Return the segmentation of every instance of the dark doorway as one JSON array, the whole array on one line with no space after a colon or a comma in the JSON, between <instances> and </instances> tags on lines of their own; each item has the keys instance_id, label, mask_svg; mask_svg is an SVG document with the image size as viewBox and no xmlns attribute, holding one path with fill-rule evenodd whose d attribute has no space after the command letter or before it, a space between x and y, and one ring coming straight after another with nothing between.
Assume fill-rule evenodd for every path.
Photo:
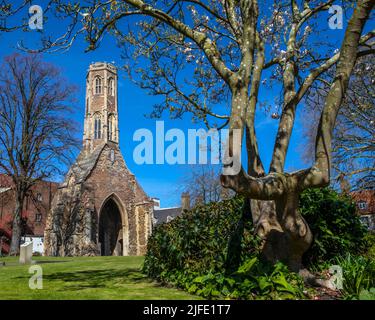
<instances>
[{"instance_id":1,"label":"dark doorway","mask_svg":"<svg viewBox=\"0 0 375 320\"><path fill-rule=\"evenodd\" d=\"M121 238L122 227L120 210L116 204L111 198L105 204L100 213L99 228L99 241L101 245L101 255L103 256L122 255L122 247L119 253L118 239Z\"/></svg>"}]
</instances>

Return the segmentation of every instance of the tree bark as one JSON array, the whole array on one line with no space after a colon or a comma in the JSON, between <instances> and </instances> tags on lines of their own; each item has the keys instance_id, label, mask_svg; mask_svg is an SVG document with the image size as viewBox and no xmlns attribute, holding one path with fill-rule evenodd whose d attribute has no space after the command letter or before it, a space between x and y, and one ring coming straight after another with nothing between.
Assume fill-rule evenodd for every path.
<instances>
[{"instance_id":1,"label":"tree bark","mask_svg":"<svg viewBox=\"0 0 375 320\"><path fill-rule=\"evenodd\" d=\"M12 226L12 235L10 248L9 255L17 255L19 254L20 244L22 229L22 214L23 200L25 200L21 197L16 197L16 204L14 216Z\"/></svg>"},{"instance_id":2,"label":"tree bark","mask_svg":"<svg viewBox=\"0 0 375 320\"><path fill-rule=\"evenodd\" d=\"M302 256L307 251L311 244L313 239L312 233L308 225L305 220L298 211L298 206L299 198L298 193L293 191L274 201L258 201L258 206L262 206L262 212L257 222L255 222L255 232L262 240L262 254L267 260L273 263L280 261L284 262L293 271L299 271L302 266Z\"/></svg>"}]
</instances>

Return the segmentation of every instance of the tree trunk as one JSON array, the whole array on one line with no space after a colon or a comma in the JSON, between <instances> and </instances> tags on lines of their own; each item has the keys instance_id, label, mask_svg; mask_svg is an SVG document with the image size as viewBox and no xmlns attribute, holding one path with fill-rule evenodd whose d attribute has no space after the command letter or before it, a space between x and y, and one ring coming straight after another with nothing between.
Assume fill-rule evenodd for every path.
<instances>
[{"instance_id":1,"label":"tree trunk","mask_svg":"<svg viewBox=\"0 0 375 320\"><path fill-rule=\"evenodd\" d=\"M16 204L12 227L12 235L10 248L9 255L15 255L19 254L20 244L22 229L22 210L23 200L18 197L16 197Z\"/></svg>"},{"instance_id":2,"label":"tree trunk","mask_svg":"<svg viewBox=\"0 0 375 320\"><path fill-rule=\"evenodd\" d=\"M299 196L297 192L292 191L275 201L269 201L251 200L251 209L255 228L255 232L262 240L262 253L265 259L273 263L280 261L284 263L293 271L299 271L302 266L302 256L310 246L312 242L313 236L309 227L305 220L300 214L298 210L298 206Z\"/></svg>"}]
</instances>

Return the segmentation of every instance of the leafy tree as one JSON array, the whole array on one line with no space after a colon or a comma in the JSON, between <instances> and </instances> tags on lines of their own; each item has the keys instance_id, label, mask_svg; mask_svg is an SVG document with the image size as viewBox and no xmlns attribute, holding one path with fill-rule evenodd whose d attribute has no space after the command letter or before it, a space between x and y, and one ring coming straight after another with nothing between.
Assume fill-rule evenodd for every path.
<instances>
[{"instance_id":1,"label":"leafy tree","mask_svg":"<svg viewBox=\"0 0 375 320\"><path fill-rule=\"evenodd\" d=\"M322 42L322 33L329 27L322 28L322 15L334 4L343 5L342 1L294 0L287 1L229 0L214 1L186 0L158 0L152 1L126 0L122 1L98 1L81 4L57 1L57 12L60 17L71 18L66 37L44 41L45 46L40 50L53 50L59 47L68 48L79 34L83 34L88 44L87 50L94 50L106 34L114 35L121 47L125 49L124 56L134 58L135 64L129 71L138 73L137 82L152 94L164 97L163 103L156 105L154 114L158 116L166 108L173 116L180 117L186 112L190 112L195 120L203 121L207 127L229 127L228 154L235 160L224 168L238 164L243 146L247 153L247 165L237 174L221 176L221 184L250 199L255 231L264 240L263 253L271 261L282 260L295 270L301 266L301 257L311 244L312 234L307 224L298 211L299 194L305 189L327 186L330 182L332 155L332 137L337 115L346 93L349 80L358 56L372 53L374 31L362 35L366 23L374 6L374 0L360 0L346 2L351 17L347 25L340 50L334 51L335 38ZM304 101L306 94L319 77L336 65L336 69L321 112L315 141L314 162L310 168L289 173L284 170L285 161L296 118L297 107ZM266 171L260 157L255 127L255 114L261 103L259 96L260 88L268 82L272 87L281 89L280 112L273 118L279 118L279 126L274 145L270 168ZM241 132L238 141L234 141L235 132ZM137 27L128 29L126 21Z\"/></svg>"},{"instance_id":2,"label":"leafy tree","mask_svg":"<svg viewBox=\"0 0 375 320\"><path fill-rule=\"evenodd\" d=\"M66 117L71 110L73 87L62 78L58 69L53 66L42 61L40 56L36 55L23 56L18 54L13 54L5 58L1 67L0 76L0 173L4 173L11 177L15 194L16 203L13 221L10 254L17 254L19 250L22 222L21 216L25 198L31 187L41 180L53 177L63 171L66 164L70 162L74 153L72 148L77 146L77 141L74 136L76 124Z\"/></svg>"}]
</instances>

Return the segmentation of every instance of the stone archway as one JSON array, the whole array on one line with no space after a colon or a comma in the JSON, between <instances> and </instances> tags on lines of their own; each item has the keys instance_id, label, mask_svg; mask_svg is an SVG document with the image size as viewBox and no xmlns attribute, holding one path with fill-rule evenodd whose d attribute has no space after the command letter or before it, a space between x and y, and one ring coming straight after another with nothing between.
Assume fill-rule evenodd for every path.
<instances>
[{"instance_id":1,"label":"stone archway","mask_svg":"<svg viewBox=\"0 0 375 320\"><path fill-rule=\"evenodd\" d=\"M113 198L109 198L104 204L101 209L99 215L99 240L101 251L101 256L108 256L117 255L121 256L124 254L123 249L123 226L121 216L121 212L119 207Z\"/></svg>"}]
</instances>

